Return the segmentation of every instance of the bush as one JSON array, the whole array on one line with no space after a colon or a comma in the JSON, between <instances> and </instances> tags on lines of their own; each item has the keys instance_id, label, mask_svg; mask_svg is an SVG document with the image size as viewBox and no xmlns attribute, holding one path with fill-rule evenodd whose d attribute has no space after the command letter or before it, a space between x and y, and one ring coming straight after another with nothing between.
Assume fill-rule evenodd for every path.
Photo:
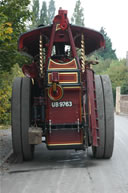
<instances>
[{"instance_id":1,"label":"bush","mask_svg":"<svg viewBox=\"0 0 128 193\"><path fill-rule=\"evenodd\" d=\"M23 76L22 70L20 68L18 64L15 64L10 73L8 72L4 73L6 72L0 74L0 124L10 124L11 120L11 104L10 100L11 102L12 85L13 79L18 76Z\"/></svg>"},{"instance_id":2,"label":"bush","mask_svg":"<svg viewBox=\"0 0 128 193\"><path fill-rule=\"evenodd\" d=\"M114 101L115 103L116 93L116 87L120 86L121 88L121 93L124 94L128 94L128 67L126 65L126 59L120 60L112 60L109 59L105 60L100 60L98 65L94 66L94 70L96 73L97 74L108 74L111 80L112 84L112 88L113 92Z\"/></svg>"},{"instance_id":3,"label":"bush","mask_svg":"<svg viewBox=\"0 0 128 193\"><path fill-rule=\"evenodd\" d=\"M5 74L1 74L0 77L1 81L0 88L0 124L9 124L10 122L10 101L9 101L11 97L11 89L10 82L9 73L3 73Z\"/></svg>"}]
</instances>

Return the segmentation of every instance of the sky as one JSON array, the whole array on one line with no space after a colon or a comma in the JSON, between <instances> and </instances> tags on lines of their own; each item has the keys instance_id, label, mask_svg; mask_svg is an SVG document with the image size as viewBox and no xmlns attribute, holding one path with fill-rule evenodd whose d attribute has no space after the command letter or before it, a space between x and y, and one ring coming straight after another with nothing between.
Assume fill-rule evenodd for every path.
<instances>
[{"instance_id":1,"label":"sky","mask_svg":"<svg viewBox=\"0 0 128 193\"><path fill-rule=\"evenodd\" d=\"M85 27L88 27L99 31L101 27L104 27L107 34L111 40L112 41L113 49L116 49L116 54L119 59L126 58L126 51L128 51L128 0L81 0L81 5L84 9L85 23ZM59 7L61 7L64 9L68 10L68 15L69 19L70 19L73 13L76 1L77 0L53 0L55 1L56 9L56 15L58 12ZM47 4L50 0L46 0ZM42 1L44 0L40 0L40 2Z\"/></svg>"}]
</instances>

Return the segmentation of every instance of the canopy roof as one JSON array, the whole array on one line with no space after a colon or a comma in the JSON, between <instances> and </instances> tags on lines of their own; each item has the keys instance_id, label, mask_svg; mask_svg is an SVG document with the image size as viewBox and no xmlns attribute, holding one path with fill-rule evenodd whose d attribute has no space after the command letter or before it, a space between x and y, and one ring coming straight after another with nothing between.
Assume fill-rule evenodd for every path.
<instances>
[{"instance_id":1,"label":"canopy roof","mask_svg":"<svg viewBox=\"0 0 128 193\"><path fill-rule=\"evenodd\" d=\"M43 47L48 47L51 35L52 29L52 25L50 26L42 26L38 28L28 32L21 34L20 39L19 37L18 50L24 52L34 57L35 56L39 53L39 38L41 33L43 37ZM105 42L104 38L102 34L94 30L88 28L72 25L70 25L70 26L75 44L75 45L77 48L81 48L81 36L82 32L84 34L85 44L85 51L86 55L90 54L90 53L103 47L105 47ZM54 43L59 42L63 42L67 45L71 44L70 43L67 30L57 30L56 33Z\"/></svg>"}]
</instances>

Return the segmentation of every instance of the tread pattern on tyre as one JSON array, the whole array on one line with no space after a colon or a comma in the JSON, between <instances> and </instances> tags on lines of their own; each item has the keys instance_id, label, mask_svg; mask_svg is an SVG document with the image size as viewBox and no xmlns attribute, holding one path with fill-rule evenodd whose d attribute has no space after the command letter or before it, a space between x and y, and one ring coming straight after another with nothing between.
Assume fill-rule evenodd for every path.
<instances>
[{"instance_id":1,"label":"tread pattern on tyre","mask_svg":"<svg viewBox=\"0 0 128 193\"><path fill-rule=\"evenodd\" d=\"M113 100L113 96L112 92L111 83L108 75L101 75L101 80L103 89L104 101L104 106L105 122L105 145L104 154L104 158L109 158L111 157L113 152L114 138L114 113Z\"/></svg>"},{"instance_id":2,"label":"tread pattern on tyre","mask_svg":"<svg viewBox=\"0 0 128 193\"><path fill-rule=\"evenodd\" d=\"M95 158L109 158L111 157L113 152L114 138L114 115L113 98L111 84L110 80L108 75L95 75L96 94L97 106L98 115L99 129L100 141L100 145L97 147L93 147L93 154Z\"/></svg>"},{"instance_id":3,"label":"tread pattern on tyre","mask_svg":"<svg viewBox=\"0 0 128 193\"><path fill-rule=\"evenodd\" d=\"M14 81L13 83L12 90L11 108L11 116L12 132L12 140L14 155L15 155L17 159L22 161L23 157L22 147L21 130L21 93L22 79L21 77L17 77Z\"/></svg>"},{"instance_id":4,"label":"tread pattern on tyre","mask_svg":"<svg viewBox=\"0 0 128 193\"><path fill-rule=\"evenodd\" d=\"M31 97L31 79L27 77L24 77L22 83L22 89L21 106L21 115L22 123L21 121L22 137L22 142L23 154L24 160L26 160L27 161L32 159L33 153L32 149L32 145L29 144L28 131L30 124L30 111L31 103L30 105Z\"/></svg>"},{"instance_id":5,"label":"tread pattern on tyre","mask_svg":"<svg viewBox=\"0 0 128 193\"><path fill-rule=\"evenodd\" d=\"M104 103L103 92L101 79L99 75L95 75L95 79L96 93L97 109L98 115L99 133L100 141L100 145L97 147L93 147L93 149L94 157L98 158L102 158L104 157L104 153L105 137L105 129L104 114Z\"/></svg>"}]
</instances>

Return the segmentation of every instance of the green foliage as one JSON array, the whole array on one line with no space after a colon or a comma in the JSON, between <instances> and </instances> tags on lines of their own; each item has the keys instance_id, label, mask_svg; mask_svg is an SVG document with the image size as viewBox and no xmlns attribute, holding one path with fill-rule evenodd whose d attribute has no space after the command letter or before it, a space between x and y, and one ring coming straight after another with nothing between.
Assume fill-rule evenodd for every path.
<instances>
[{"instance_id":1,"label":"green foliage","mask_svg":"<svg viewBox=\"0 0 128 193\"><path fill-rule=\"evenodd\" d=\"M47 10L47 6L46 1L43 1L42 6L40 13L40 24L48 25L49 21L48 20Z\"/></svg>"},{"instance_id":2,"label":"green foliage","mask_svg":"<svg viewBox=\"0 0 128 193\"><path fill-rule=\"evenodd\" d=\"M16 65L14 65L10 72L8 72L0 73L0 124L10 124L11 114L10 116L11 111L10 113L11 106L10 102L12 89L11 90L12 86L12 82L15 77L19 76L23 76L23 74L21 70L21 69L17 63Z\"/></svg>"},{"instance_id":3,"label":"green foliage","mask_svg":"<svg viewBox=\"0 0 128 193\"><path fill-rule=\"evenodd\" d=\"M17 0L0 0L0 124L8 124L10 121L10 105L11 93L12 81L14 77L23 75L19 66L20 64L20 66L29 61L27 57L21 55L17 50L17 41L21 32L27 31L26 30L26 21L30 19L31 19L31 14L29 10L28 11L28 6L30 2L30 0L21 0L23 1Z\"/></svg>"},{"instance_id":4,"label":"green foliage","mask_svg":"<svg viewBox=\"0 0 128 193\"><path fill-rule=\"evenodd\" d=\"M115 53L115 50L112 49L112 44L111 40L108 36L103 27L102 27L100 31L103 35L105 39L106 46L104 50L97 51L90 57L88 58L92 60L93 59L95 60L97 58L99 62L99 64L95 66L93 66L93 68L96 74L107 74L109 75L112 82L112 87L113 91L114 101L115 101L116 90L116 86L121 86L123 88L126 83L128 80L124 78L126 78L125 70L124 69L126 68L124 60L121 61L117 60L117 57ZM124 90L126 89L122 89Z\"/></svg>"},{"instance_id":5,"label":"green foliage","mask_svg":"<svg viewBox=\"0 0 128 193\"><path fill-rule=\"evenodd\" d=\"M11 85L12 87L12 83L13 79L15 79L17 77L24 77L24 75L21 68L20 67L18 63L16 63L12 68L10 73Z\"/></svg>"},{"instance_id":6,"label":"green foliage","mask_svg":"<svg viewBox=\"0 0 128 193\"><path fill-rule=\"evenodd\" d=\"M21 32L25 31L26 27L25 24L26 20L30 19L31 18L30 16L31 14L28 8L29 3L30 5L30 0L21 0L23 1L17 0L1 0L0 3L0 13L2 13L7 16L10 23L12 23L12 27L13 27L15 33L13 34L13 38L14 36L18 37Z\"/></svg>"},{"instance_id":7,"label":"green foliage","mask_svg":"<svg viewBox=\"0 0 128 193\"><path fill-rule=\"evenodd\" d=\"M33 0L32 11L32 23L31 28L38 27L36 26L40 24L40 20L39 9L39 0Z\"/></svg>"},{"instance_id":8,"label":"green foliage","mask_svg":"<svg viewBox=\"0 0 128 193\"><path fill-rule=\"evenodd\" d=\"M1 0L0 3L0 18L2 18L0 21L0 31L2 35L0 39L0 70L1 72L6 71L10 71L12 66L21 60L23 64L24 62L24 58L18 53L17 48L17 41L20 34L26 30L26 26L25 22L32 17L30 17L30 11L28 10L28 6L30 2L30 0L21 0L23 1L17 0Z\"/></svg>"},{"instance_id":9,"label":"green foliage","mask_svg":"<svg viewBox=\"0 0 128 193\"><path fill-rule=\"evenodd\" d=\"M32 24L28 27L31 29L32 29L42 24L45 25L52 24L53 19L55 15L55 10L56 10L55 6L55 2L54 0L50 0L48 8L47 9L47 5L46 1L43 1L42 4L41 10L39 4L39 0L33 0L32 11Z\"/></svg>"},{"instance_id":10,"label":"green foliage","mask_svg":"<svg viewBox=\"0 0 128 193\"><path fill-rule=\"evenodd\" d=\"M81 26L84 26L84 10L81 5L81 1L79 0L77 0L76 3L74 10L73 16L72 16L71 20L73 24Z\"/></svg>"},{"instance_id":11,"label":"green foliage","mask_svg":"<svg viewBox=\"0 0 128 193\"><path fill-rule=\"evenodd\" d=\"M108 59L106 60L100 60L98 65L94 66L93 68L96 74L108 74L110 78L112 83L112 87L113 91L114 99L115 100L116 91L116 87L120 86L121 88L121 89L122 94L128 94L128 67L126 65L126 61L125 59L118 61L120 60L114 60Z\"/></svg>"},{"instance_id":12,"label":"green foliage","mask_svg":"<svg viewBox=\"0 0 128 193\"><path fill-rule=\"evenodd\" d=\"M13 31L12 26L12 24L8 22L8 17L6 16L2 13L0 13L0 41L11 40L11 35Z\"/></svg>"},{"instance_id":13,"label":"green foliage","mask_svg":"<svg viewBox=\"0 0 128 193\"><path fill-rule=\"evenodd\" d=\"M48 10L48 16L49 24L52 24L55 14L55 9L56 11L55 5L55 1L54 0L50 0Z\"/></svg>"},{"instance_id":14,"label":"green foliage","mask_svg":"<svg viewBox=\"0 0 128 193\"><path fill-rule=\"evenodd\" d=\"M128 83L124 83L124 84L121 89L121 94L127 94L128 96Z\"/></svg>"},{"instance_id":15,"label":"green foliage","mask_svg":"<svg viewBox=\"0 0 128 193\"><path fill-rule=\"evenodd\" d=\"M105 30L102 26L100 32L101 33L102 33L104 37L105 41L105 49L98 52L98 55L102 57L104 59L109 59L107 58L112 59L117 59L117 57L115 51L117 51L112 49L112 44L111 39L110 39L105 31Z\"/></svg>"},{"instance_id":16,"label":"green foliage","mask_svg":"<svg viewBox=\"0 0 128 193\"><path fill-rule=\"evenodd\" d=\"M107 70L109 68L112 61L113 60L109 59L104 60L102 58L98 59L99 62L100 63L94 66L93 67L93 68L96 73L97 74L101 74ZM89 57L89 59L90 59L90 58ZM92 58L91 59L92 61ZM95 59L94 58L94 60L95 60Z\"/></svg>"},{"instance_id":17,"label":"green foliage","mask_svg":"<svg viewBox=\"0 0 128 193\"><path fill-rule=\"evenodd\" d=\"M128 67L126 67L125 62L125 60L120 60L122 61L117 61L116 64L118 65L115 65L113 61L113 64L112 62L109 69L108 67L108 71L107 69L106 73L109 74L110 78L111 78L112 84L114 90L117 89L115 88L119 86L121 87L125 87L123 86L128 84Z\"/></svg>"},{"instance_id":18,"label":"green foliage","mask_svg":"<svg viewBox=\"0 0 128 193\"><path fill-rule=\"evenodd\" d=\"M9 124L10 118L10 103L9 101L11 94L10 79L7 77L9 77L9 73L7 72L5 73L0 75L0 84L1 82L0 87L0 124Z\"/></svg>"}]
</instances>

